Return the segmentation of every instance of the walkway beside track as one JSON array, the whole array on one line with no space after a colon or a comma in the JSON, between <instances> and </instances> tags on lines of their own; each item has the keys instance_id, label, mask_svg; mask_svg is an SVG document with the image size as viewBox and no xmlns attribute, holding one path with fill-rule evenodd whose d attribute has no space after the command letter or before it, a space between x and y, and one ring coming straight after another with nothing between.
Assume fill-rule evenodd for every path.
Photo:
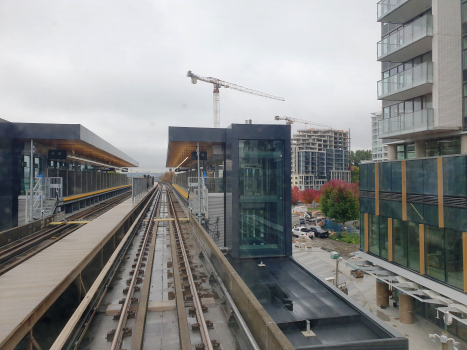
<instances>
[{"instance_id":1,"label":"walkway beside track","mask_svg":"<svg viewBox=\"0 0 467 350\"><path fill-rule=\"evenodd\" d=\"M129 199L110 210L38 254L6 273L0 277L0 349L11 349L5 344L14 339L11 343L18 342L29 328L36 322L45 311L72 282L79 276L81 271L103 247L106 242L114 235L115 230L138 203L134 203Z\"/></svg>"}]
</instances>

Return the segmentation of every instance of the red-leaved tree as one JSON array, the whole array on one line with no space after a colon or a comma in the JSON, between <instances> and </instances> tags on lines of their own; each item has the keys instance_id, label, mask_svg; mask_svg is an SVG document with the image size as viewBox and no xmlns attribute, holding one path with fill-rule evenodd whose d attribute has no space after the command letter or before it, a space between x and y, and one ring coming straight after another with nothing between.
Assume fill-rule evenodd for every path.
<instances>
[{"instance_id":1,"label":"red-leaved tree","mask_svg":"<svg viewBox=\"0 0 467 350\"><path fill-rule=\"evenodd\" d=\"M291 201L292 205L297 205L300 199L300 192L298 187L296 186L292 188L291 195Z\"/></svg>"},{"instance_id":2,"label":"red-leaved tree","mask_svg":"<svg viewBox=\"0 0 467 350\"><path fill-rule=\"evenodd\" d=\"M355 183L348 183L338 180L331 180L321 187L320 193L321 191L320 204L322 213L326 216L335 219L336 221L344 223L348 221L358 219L359 213L359 186Z\"/></svg>"},{"instance_id":3,"label":"red-leaved tree","mask_svg":"<svg viewBox=\"0 0 467 350\"><path fill-rule=\"evenodd\" d=\"M318 191L313 189L307 189L303 191L301 191L301 201L306 204L311 204L315 201L318 202L319 200L319 198ZM317 199L318 197L318 201Z\"/></svg>"}]
</instances>

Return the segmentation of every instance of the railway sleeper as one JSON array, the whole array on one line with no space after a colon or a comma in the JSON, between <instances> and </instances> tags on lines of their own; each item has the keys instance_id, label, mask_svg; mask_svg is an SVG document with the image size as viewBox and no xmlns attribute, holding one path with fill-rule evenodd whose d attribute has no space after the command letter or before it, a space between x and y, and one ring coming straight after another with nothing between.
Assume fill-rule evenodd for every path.
<instances>
[{"instance_id":1,"label":"railway sleeper","mask_svg":"<svg viewBox=\"0 0 467 350\"><path fill-rule=\"evenodd\" d=\"M135 286L134 288L134 292L140 292L141 288L139 286ZM129 292L129 287L127 287L123 289L123 293L126 294Z\"/></svg>"},{"instance_id":2,"label":"railway sleeper","mask_svg":"<svg viewBox=\"0 0 467 350\"><path fill-rule=\"evenodd\" d=\"M134 297L131 298L131 303L138 303L138 298ZM127 298L121 298L123 299L119 300L119 304L124 304L126 299Z\"/></svg>"},{"instance_id":3,"label":"railway sleeper","mask_svg":"<svg viewBox=\"0 0 467 350\"><path fill-rule=\"evenodd\" d=\"M122 336L124 337L131 336L132 334L132 330L130 327L126 327L121 331L123 331ZM112 329L114 330L109 331L106 336L106 340L108 341L112 341L115 335L116 331L116 329Z\"/></svg>"}]
</instances>

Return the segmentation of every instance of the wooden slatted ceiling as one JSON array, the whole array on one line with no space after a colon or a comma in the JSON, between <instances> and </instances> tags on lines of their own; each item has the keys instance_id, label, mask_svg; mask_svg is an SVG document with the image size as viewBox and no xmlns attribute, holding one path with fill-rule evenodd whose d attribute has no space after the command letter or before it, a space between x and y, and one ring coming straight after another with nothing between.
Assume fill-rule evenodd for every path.
<instances>
[{"instance_id":1,"label":"wooden slatted ceiling","mask_svg":"<svg viewBox=\"0 0 467 350\"><path fill-rule=\"evenodd\" d=\"M112 165L118 167L132 167L136 166L136 165L126 161L98 148L87 143L81 140L52 140L42 139L37 141L41 144L53 147L57 149L67 150L70 156L74 156L88 159L92 161L100 162L106 164ZM28 141L27 139L22 141ZM74 151L74 154L71 153Z\"/></svg>"}]
</instances>

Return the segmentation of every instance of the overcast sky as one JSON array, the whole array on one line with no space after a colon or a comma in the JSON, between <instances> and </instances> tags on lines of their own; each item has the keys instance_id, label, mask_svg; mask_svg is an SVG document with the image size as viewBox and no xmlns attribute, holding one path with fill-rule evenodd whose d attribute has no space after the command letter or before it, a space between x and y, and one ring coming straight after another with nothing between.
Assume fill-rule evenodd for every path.
<instances>
[{"instance_id":1,"label":"overcast sky","mask_svg":"<svg viewBox=\"0 0 467 350\"><path fill-rule=\"evenodd\" d=\"M376 20L376 0L238 0L232 1L208 0L200 1L160 0L156 1L86 0L2 0L0 6L0 118L15 122L80 123L141 163L139 167L161 171L165 169L168 125L213 127L212 85L201 82L193 86L185 74L189 69L201 76L209 76L285 98L285 102L254 96L233 90L221 89L221 127L251 119L256 123L275 124L274 115L294 117L324 123L340 129L351 129L352 149L371 149L370 113L378 111L381 105L376 99L376 83L380 76L376 55L376 43L379 38L379 26Z\"/></svg>"}]
</instances>

